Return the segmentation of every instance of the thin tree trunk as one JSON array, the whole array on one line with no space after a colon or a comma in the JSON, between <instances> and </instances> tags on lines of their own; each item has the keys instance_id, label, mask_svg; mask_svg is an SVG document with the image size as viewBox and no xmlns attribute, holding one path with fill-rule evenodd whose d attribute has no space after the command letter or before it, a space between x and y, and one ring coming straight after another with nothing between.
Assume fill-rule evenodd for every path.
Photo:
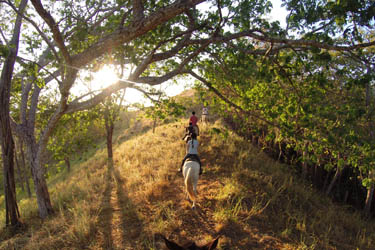
<instances>
[{"instance_id":1,"label":"thin tree trunk","mask_svg":"<svg viewBox=\"0 0 375 250\"><path fill-rule=\"evenodd\" d=\"M372 184L370 188L367 191L367 196L366 198L364 210L365 214L369 215L371 210L371 206L374 194L374 184Z\"/></svg>"},{"instance_id":2,"label":"thin tree trunk","mask_svg":"<svg viewBox=\"0 0 375 250\"><path fill-rule=\"evenodd\" d=\"M155 130L157 119L155 116L153 123L153 133L155 133Z\"/></svg>"},{"instance_id":3,"label":"thin tree trunk","mask_svg":"<svg viewBox=\"0 0 375 250\"><path fill-rule=\"evenodd\" d=\"M3 113L6 113L6 110L1 109L0 116L0 120L2 127L1 135L2 137L2 151L3 159L4 189L6 214L6 226L16 226L20 224L20 216L17 203L14 176L14 143L11 132L10 126L9 115L8 117ZM4 102L0 102L2 104Z\"/></svg>"},{"instance_id":4,"label":"thin tree trunk","mask_svg":"<svg viewBox=\"0 0 375 250\"><path fill-rule=\"evenodd\" d=\"M374 194L374 184L371 184L371 185L369 189L367 189L367 195L364 208L365 213L368 215L370 214L372 202ZM370 104L371 102L371 98L370 83L366 83L366 107L368 111L371 108ZM373 120L371 115L369 118L368 116L368 125L370 132L370 138L372 142L374 139L374 128L372 120ZM375 174L373 170L369 170L369 177L372 181L374 180L374 176ZM367 68L367 73L371 73L371 68L369 65Z\"/></svg>"},{"instance_id":5,"label":"thin tree trunk","mask_svg":"<svg viewBox=\"0 0 375 250\"><path fill-rule=\"evenodd\" d=\"M330 177L331 173L331 171L327 171L327 173L324 180L323 189L321 190L326 190L327 184L328 186L328 181Z\"/></svg>"},{"instance_id":6,"label":"thin tree trunk","mask_svg":"<svg viewBox=\"0 0 375 250\"><path fill-rule=\"evenodd\" d=\"M15 160L18 176L19 183L21 187L22 191L24 191L25 190L24 185L24 176L21 170L19 161L17 155L17 153L15 153L14 156L15 156Z\"/></svg>"},{"instance_id":7,"label":"thin tree trunk","mask_svg":"<svg viewBox=\"0 0 375 250\"><path fill-rule=\"evenodd\" d=\"M323 171L322 167L320 163L320 162L319 158L318 161L315 166L314 171L314 182L317 187L319 187L323 184L322 181L323 175Z\"/></svg>"},{"instance_id":8,"label":"thin tree trunk","mask_svg":"<svg viewBox=\"0 0 375 250\"><path fill-rule=\"evenodd\" d=\"M112 122L109 121L110 124L107 124L106 127L107 137L106 135L107 149L107 154L109 159L112 159L113 157L113 146L112 142L114 126Z\"/></svg>"},{"instance_id":9,"label":"thin tree trunk","mask_svg":"<svg viewBox=\"0 0 375 250\"><path fill-rule=\"evenodd\" d=\"M21 163L22 163L21 167L23 171L25 180L26 187L29 199L32 196L29 181L30 172L29 168L26 167L26 163L24 150L23 145L23 141L21 138L19 147L21 158Z\"/></svg>"},{"instance_id":10,"label":"thin tree trunk","mask_svg":"<svg viewBox=\"0 0 375 250\"><path fill-rule=\"evenodd\" d=\"M342 173L343 169L341 169L337 166L335 174L328 187L326 191L326 193L328 196L331 192L338 179Z\"/></svg>"},{"instance_id":11,"label":"thin tree trunk","mask_svg":"<svg viewBox=\"0 0 375 250\"><path fill-rule=\"evenodd\" d=\"M302 167L302 177L305 181L307 178L307 171L308 173L307 167L308 169L307 162L307 154L308 156L307 147L307 143L305 142L303 154L302 160L303 158Z\"/></svg>"},{"instance_id":12,"label":"thin tree trunk","mask_svg":"<svg viewBox=\"0 0 375 250\"><path fill-rule=\"evenodd\" d=\"M14 66L18 52L20 32L21 32L22 19L22 15L17 15L14 26L12 38L9 44L9 54L4 61L0 81L0 131L3 159L4 189L6 213L5 212L6 220L6 226L17 226L21 224L17 202L14 177L14 152L15 146L12 134L10 120L10 100L11 86L14 68ZM27 0L22 0L19 5L19 12L22 14L27 4Z\"/></svg>"},{"instance_id":13,"label":"thin tree trunk","mask_svg":"<svg viewBox=\"0 0 375 250\"><path fill-rule=\"evenodd\" d=\"M333 188L333 187L337 180L340 173L340 170L337 166L335 174L330 183L326 191L326 193L328 196L331 192Z\"/></svg>"},{"instance_id":14,"label":"thin tree trunk","mask_svg":"<svg viewBox=\"0 0 375 250\"><path fill-rule=\"evenodd\" d=\"M282 161L281 160L282 155L283 151L282 150L281 141L278 142L279 153L278 158L278 162Z\"/></svg>"},{"instance_id":15,"label":"thin tree trunk","mask_svg":"<svg viewBox=\"0 0 375 250\"><path fill-rule=\"evenodd\" d=\"M365 214L369 215L371 210L372 200L373 202L374 190L374 184L371 184L370 188L367 189L367 194L364 209ZM373 181L374 178L374 171L370 171L369 176Z\"/></svg>"},{"instance_id":16,"label":"thin tree trunk","mask_svg":"<svg viewBox=\"0 0 375 250\"><path fill-rule=\"evenodd\" d=\"M71 168L70 162L70 158L67 156L65 156L64 159L68 172L70 172Z\"/></svg>"}]
</instances>

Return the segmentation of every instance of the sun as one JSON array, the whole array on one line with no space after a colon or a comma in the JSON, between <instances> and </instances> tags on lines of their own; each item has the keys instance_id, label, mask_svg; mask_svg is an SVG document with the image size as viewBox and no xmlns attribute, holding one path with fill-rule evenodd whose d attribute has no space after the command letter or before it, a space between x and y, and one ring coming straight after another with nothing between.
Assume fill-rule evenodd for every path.
<instances>
[{"instance_id":1,"label":"sun","mask_svg":"<svg viewBox=\"0 0 375 250\"><path fill-rule=\"evenodd\" d=\"M116 74L116 71L113 65L104 65L100 70L93 74L93 78L90 84L92 89L95 90L100 90L109 86L115 83L120 80ZM136 90L131 88L127 88L125 94L125 103L130 104L138 103L142 103L145 99L142 93Z\"/></svg>"},{"instance_id":2,"label":"sun","mask_svg":"<svg viewBox=\"0 0 375 250\"><path fill-rule=\"evenodd\" d=\"M95 89L102 89L107 87L113 84L119 80L119 79L116 73L115 68L111 65L104 65L98 72L94 73L93 79L91 83L92 87Z\"/></svg>"}]
</instances>

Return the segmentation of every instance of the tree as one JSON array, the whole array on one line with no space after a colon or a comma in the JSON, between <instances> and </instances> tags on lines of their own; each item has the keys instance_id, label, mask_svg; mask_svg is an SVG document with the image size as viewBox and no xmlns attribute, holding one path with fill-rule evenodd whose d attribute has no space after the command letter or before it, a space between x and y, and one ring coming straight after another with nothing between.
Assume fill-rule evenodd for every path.
<instances>
[{"instance_id":1,"label":"tree","mask_svg":"<svg viewBox=\"0 0 375 250\"><path fill-rule=\"evenodd\" d=\"M113 144L112 142L114 129L115 127L115 122L119 120L119 116L122 109L122 104L126 90L124 90L123 93L120 92L112 95L106 98L104 102L101 104L99 113L102 113L102 117L104 124L106 132L106 136L107 154L108 158L112 163L113 157Z\"/></svg>"},{"instance_id":2,"label":"tree","mask_svg":"<svg viewBox=\"0 0 375 250\"><path fill-rule=\"evenodd\" d=\"M63 115L91 108L99 103L111 94L123 88L135 86L131 83L119 82L107 88L92 98L81 102L79 98L69 102L70 91L77 78L78 69L93 63L95 59L101 60L102 56L121 45L132 41L187 10L202 1L178 2L163 7L149 6L150 10L155 9L146 17L142 14L142 8L134 8L134 15L129 15L132 6L128 6L127 3L116 4L110 8L104 9L94 1L88 3L88 8L94 11L95 15L88 14L85 18L93 26L88 29L82 27L85 23L79 22L80 25L72 26L72 22L82 19L81 12L75 13L80 7L69 1L64 2L59 14L62 21L59 26L48 11L46 11L40 1L32 1L36 10L49 26L55 43L61 54L57 53L54 45L50 43L46 35L48 32L40 30L36 22L25 16L29 23L37 30L38 34L48 46L40 55L38 62L28 64L33 71L28 71L29 76L24 85L20 105L22 118L19 124L13 124L15 131L25 139L28 151L28 156L30 161L39 211L39 215L43 218L52 213L53 211L44 174L43 159L49 137ZM38 102L41 91L52 79L58 81L59 85L60 99L56 104L55 110L51 115L46 126L40 130L37 138L35 134L35 120L38 109ZM131 76L130 80L138 79L139 75L146 70L146 66L158 60L148 57L144 64ZM180 70L162 78L152 77L150 84L158 84L180 72ZM58 61L61 67L51 74L46 67L56 67ZM60 30L61 26L67 37L65 41ZM105 22L110 15L114 19L109 22ZM139 5L141 1L134 1L134 5ZM143 81L149 83L150 79L146 77ZM124 13L122 9L128 9L129 13ZM162 58L167 58L165 54L161 54ZM95 17L99 20L95 24ZM104 39L98 39L104 35ZM174 55L178 51L173 51ZM34 49L31 45L30 50Z\"/></svg>"},{"instance_id":3,"label":"tree","mask_svg":"<svg viewBox=\"0 0 375 250\"><path fill-rule=\"evenodd\" d=\"M196 78L217 95L213 105L222 110L225 116L233 116L240 133L247 136L254 135L264 140L263 147L273 151L273 144L281 143L296 153L300 163L304 168L300 172L308 174L308 165L317 164L336 173L327 185L326 193L330 194L343 171L350 165L355 175L353 179L361 178L364 186L372 185L373 179L371 175L374 165L374 138L370 136L372 131L373 109L364 93L373 93L371 81L373 74L364 73L368 66L374 67L375 58L367 58L365 63L361 63L373 48L373 29L371 25L375 17L369 12L375 9L373 3L359 1L322 3L315 1L306 2L296 1L287 1L287 7L293 11L289 16L288 26L304 38L323 41L327 46L322 46L314 42L309 45L298 46L293 40L294 45L284 43L280 40L272 38L270 33L266 34L267 39L259 39L265 42L255 45L264 49L262 54L249 40L239 40L224 47L217 47L210 51L211 55L200 62L201 76L191 70L190 74ZM367 41L371 46L366 48L348 49L328 45L337 42L350 44L349 40L354 41ZM343 35L337 40L336 36L340 31ZM345 18L352 11L352 18ZM372 197L370 187L367 196ZM355 10L352 4L359 8Z\"/></svg>"},{"instance_id":4,"label":"tree","mask_svg":"<svg viewBox=\"0 0 375 250\"><path fill-rule=\"evenodd\" d=\"M92 109L88 111L82 111L71 114L64 115L51 136L47 148L48 152L52 159L60 164L64 163L68 172L70 171L71 163L70 165L72 155L81 155L89 149L93 147L95 139L97 139L98 134L93 135L89 130L95 130L95 124L93 123L98 117L98 109Z\"/></svg>"}]
</instances>

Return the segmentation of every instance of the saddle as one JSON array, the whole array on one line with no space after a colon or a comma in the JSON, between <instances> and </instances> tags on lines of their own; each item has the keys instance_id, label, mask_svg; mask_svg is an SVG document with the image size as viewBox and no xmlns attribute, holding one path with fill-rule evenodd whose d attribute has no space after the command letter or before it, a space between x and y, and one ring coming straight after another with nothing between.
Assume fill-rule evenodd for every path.
<instances>
[{"instance_id":1,"label":"saddle","mask_svg":"<svg viewBox=\"0 0 375 250\"><path fill-rule=\"evenodd\" d=\"M186 161L194 161L198 163L199 163L199 161L197 157L197 155L189 155L187 159L186 157Z\"/></svg>"}]
</instances>

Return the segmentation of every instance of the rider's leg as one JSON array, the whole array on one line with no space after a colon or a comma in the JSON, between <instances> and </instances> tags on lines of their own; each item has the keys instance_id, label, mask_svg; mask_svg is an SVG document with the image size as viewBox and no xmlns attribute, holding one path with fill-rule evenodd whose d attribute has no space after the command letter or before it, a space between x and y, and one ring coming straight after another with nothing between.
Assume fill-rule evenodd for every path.
<instances>
[{"instance_id":1,"label":"rider's leg","mask_svg":"<svg viewBox=\"0 0 375 250\"><path fill-rule=\"evenodd\" d=\"M188 154L186 154L182 161L179 171L180 172L182 172L182 168L184 164L184 163L186 160L190 155Z\"/></svg>"},{"instance_id":2,"label":"rider's leg","mask_svg":"<svg viewBox=\"0 0 375 250\"><path fill-rule=\"evenodd\" d=\"M198 155L195 155L195 157L198 162L200 167L199 174L200 176L202 173L202 165L200 159Z\"/></svg>"}]
</instances>

